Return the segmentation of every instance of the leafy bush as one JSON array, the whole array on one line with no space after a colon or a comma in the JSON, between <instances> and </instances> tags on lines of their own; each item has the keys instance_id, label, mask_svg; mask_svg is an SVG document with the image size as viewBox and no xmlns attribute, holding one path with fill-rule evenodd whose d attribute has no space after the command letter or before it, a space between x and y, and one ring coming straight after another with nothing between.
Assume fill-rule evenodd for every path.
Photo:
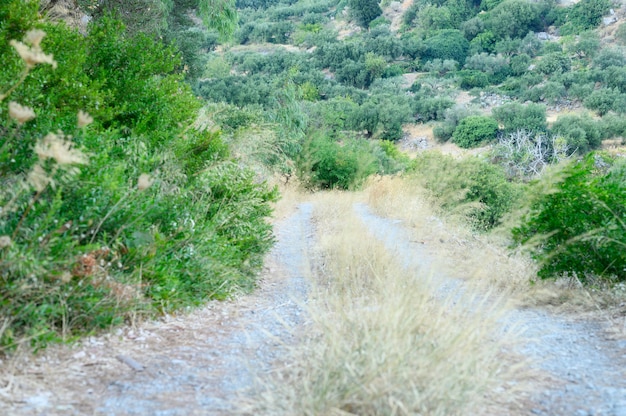
<instances>
[{"instance_id":1,"label":"leafy bush","mask_svg":"<svg viewBox=\"0 0 626 416\"><path fill-rule=\"evenodd\" d=\"M608 13L611 6L611 0L581 0L581 1L560 11L556 22L560 26L560 33L563 35L577 34L591 29L595 29L600 23L603 16Z\"/></svg>"},{"instance_id":2,"label":"leafy bush","mask_svg":"<svg viewBox=\"0 0 626 416\"><path fill-rule=\"evenodd\" d=\"M425 49L421 56L424 61L436 59L447 60L454 60L462 65L465 61L469 47L469 43L464 37L460 31L452 29L435 31L433 36L427 38L424 42Z\"/></svg>"},{"instance_id":3,"label":"leafy bush","mask_svg":"<svg viewBox=\"0 0 626 416\"><path fill-rule=\"evenodd\" d=\"M540 261L541 267L538 275L543 278L557 277L564 274L575 275L583 283L593 281L592 277L615 278L622 281L626 279L626 229L623 220L626 215L626 166L623 159L616 160L601 154L590 154L584 160L570 164L560 173L562 177L553 190L537 195L531 205L531 209L521 225L513 230L513 236L516 242L523 244L534 242L531 246L533 257Z\"/></svg>"},{"instance_id":4,"label":"leafy bush","mask_svg":"<svg viewBox=\"0 0 626 416\"><path fill-rule=\"evenodd\" d=\"M465 148L471 148L476 147L488 141L495 139L498 131L498 124L493 118L484 116L470 116L461 120L454 132L451 139L460 147Z\"/></svg>"},{"instance_id":5,"label":"leafy bush","mask_svg":"<svg viewBox=\"0 0 626 416\"><path fill-rule=\"evenodd\" d=\"M503 215L511 210L520 196L520 191L516 185L509 182L503 169L484 160L476 158L466 158L458 161L452 157L434 152L424 152L417 157L414 164L416 174L425 187L432 192L444 209L463 212L469 221L476 229L484 231L498 225Z\"/></svg>"},{"instance_id":6,"label":"leafy bush","mask_svg":"<svg viewBox=\"0 0 626 416\"><path fill-rule=\"evenodd\" d=\"M580 154L584 154L591 150L596 149L601 145L602 136L597 122L592 119L589 115L585 114L580 116L572 115L567 115L559 116L550 129L550 131L564 138L571 149L576 151Z\"/></svg>"},{"instance_id":7,"label":"leafy bush","mask_svg":"<svg viewBox=\"0 0 626 416\"><path fill-rule=\"evenodd\" d=\"M610 111L616 111L622 113L626 111L624 94L620 94L618 89L601 88L597 90L594 90L583 102L586 108L597 111L600 116L604 115Z\"/></svg>"},{"instance_id":8,"label":"leafy bush","mask_svg":"<svg viewBox=\"0 0 626 416\"><path fill-rule=\"evenodd\" d=\"M524 0L504 0L487 13L486 20L487 29L491 30L498 38L505 39L506 37L515 38L520 38L526 35L530 31L542 31L544 24L542 17L545 13L547 7L547 3L541 2L531 2Z\"/></svg>"},{"instance_id":9,"label":"leafy bush","mask_svg":"<svg viewBox=\"0 0 626 416\"><path fill-rule=\"evenodd\" d=\"M455 103L452 99L445 97L423 98L417 96L413 106L415 117L418 121L439 120L444 118L446 110L452 107Z\"/></svg>"},{"instance_id":10,"label":"leafy bush","mask_svg":"<svg viewBox=\"0 0 626 416\"><path fill-rule=\"evenodd\" d=\"M360 26L367 28L372 21L382 14L382 9L380 8L378 0L347 0L350 7L351 16L353 17Z\"/></svg>"},{"instance_id":11,"label":"leafy bush","mask_svg":"<svg viewBox=\"0 0 626 416\"><path fill-rule=\"evenodd\" d=\"M456 106L448 109L445 112L444 120L433 129L434 138L442 142L448 141L452 136L457 126L461 120L471 115L476 115L475 111L471 110L466 107L461 105Z\"/></svg>"},{"instance_id":12,"label":"leafy bush","mask_svg":"<svg viewBox=\"0 0 626 416\"><path fill-rule=\"evenodd\" d=\"M546 110L545 106L537 104L530 104L524 105L517 103L510 103L497 107L493 109L493 117L504 126L504 133L510 133L519 130L528 130L536 132L545 131L547 126L546 119Z\"/></svg>"},{"instance_id":13,"label":"leafy bush","mask_svg":"<svg viewBox=\"0 0 626 416\"><path fill-rule=\"evenodd\" d=\"M307 141L298 161L298 171L300 180L307 188L332 189L354 189L360 187L367 177L376 171L375 160L369 151L354 142L345 145L341 145L322 134L318 133L308 141Z\"/></svg>"},{"instance_id":14,"label":"leafy bush","mask_svg":"<svg viewBox=\"0 0 626 416\"><path fill-rule=\"evenodd\" d=\"M272 242L271 227L264 221L271 211L269 203L277 198L274 190L256 182L253 173L228 160L228 150L217 133L192 129L200 104L176 69L182 66L175 50L143 35L130 36L120 23L106 17L94 23L86 37L61 24L48 24L39 20L36 3L16 0L0 4L0 48L7 63L0 70L0 203L0 302L3 318L0 345L9 348L25 340L38 348L53 340L66 339L123 322L131 311L140 310L147 314L199 303L210 298L224 298L234 291L250 289L254 284L254 275ZM24 45L16 47L8 41L21 38L33 24L48 33L41 43L41 32L27 32ZM54 55L54 65L31 65L32 51L39 52L38 59L53 63L43 52Z\"/></svg>"}]
</instances>

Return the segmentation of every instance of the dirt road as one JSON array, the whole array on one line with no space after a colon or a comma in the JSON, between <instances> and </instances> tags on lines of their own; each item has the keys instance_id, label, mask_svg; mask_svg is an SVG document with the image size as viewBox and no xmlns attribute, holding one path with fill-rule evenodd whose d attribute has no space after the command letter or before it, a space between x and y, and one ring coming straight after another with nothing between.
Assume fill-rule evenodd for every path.
<instances>
[{"instance_id":1,"label":"dirt road","mask_svg":"<svg viewBox=\"0 0 626 416\"><path fill-rule=\"evenodd\" d=\"M258 383L288 364L283 353L285 345L298 345L298 336L306 336L308 322L306 310L308 283L311 274L310 253L315 243L314 204L300 203L292 213L276 224L277 244L270 255L257 292L228 302L214 302L199 310L142 324L135 328L124 328L107 335L87 339L74 347L56 346L35 357L25 355L2 364L2 383L0 387L0 414L15 415L223 415L236 413L241 399L254 397ZM626 342L608 338L601 322L580 320L535 309L514 309L499 321L504 328L514 325L525 329L516 353L527 358L538 374L544 375L537 389L526 393L518 401L521 405L515 414L626 416ZM443 292L463 291L464 276L452 276L436 272L437 254L424 245L416 243L413 230L408 230L401 221L378 217L364 204L355 204L354 211L374 237L382 242L407 265L417 262L423 267L433 268Z\"/></svg>"}]
</instances>

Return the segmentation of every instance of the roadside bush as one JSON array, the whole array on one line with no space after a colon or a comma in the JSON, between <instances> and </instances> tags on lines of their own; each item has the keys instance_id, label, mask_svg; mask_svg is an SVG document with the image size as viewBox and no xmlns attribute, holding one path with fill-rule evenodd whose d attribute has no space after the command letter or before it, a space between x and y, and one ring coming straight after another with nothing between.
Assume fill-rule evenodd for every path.
<instances>
[{"instance_id":1,"label":"roadside bush","mask_svg":"<svg viewBox=\"0 0 626 416\"><path fill-rule=\"evenodd\" d=\"M498 225L503 215L511 210L520 197L520 191L517 185L509 182L503 169L484 160L472 157L456 161L453 157L434 152L426 152L419 155L415 160L414 166L416 175L426 188L430 190L441 206L447 210L462 213L475 228L482 231L488 230Z\"/></svg>"},{"instance_id":2,"label":"roadside bush","mask_svg":"<svg viewBox=\"0 0 626 416\"><path fill-rule=\"evenodd\" d=\"M528 244L534 258L540 262L541 267L538 275L542 278L551 278L565 275L576 276L582 283L591 283L596 276L608 280L626 280L626 229L623 220L626 215L626 165L623 159L614 159L602 154L592 153L581 161L572 163L561 172L561 180L556 184L555 188L537 195L532 202L530 212L524 219L522 225L513 229L514 240L520 244Z\"/></svg>"},{"instance_id":3,"label":"roadside bush","mask_svg":"<svg viewBox=\"0 0 626 416\"><path fill-rule=\"evenodd\" d=\"M312 189L355 189L361 186L367 177L376 171L375 159L370 152L352 142L345 145L341 145L321 133L317 133L316 136L307 141L298 161L298 175L305 187Z\"/></svg>"},{"instance_id":4,"label":"roadside bush","mask_svg":"<svg viewBox=\"0 0 626 416\"><path fill-rule=\"evenodd\" d=\"M117 21L105 18L93 23L86 37L61 24L48 24L39 20L36 2L13 1L0 3L0 48L6 63L0 70L0 266L1 348L12 348L25 341L38 348L56 340L67 340L121 323L132 314L150 315L216 298L225 298L234 291L251 289L263 257L272 244L271 226L264 221L271 211L269 203L277 198L274 190L256 182L254 174L228 159L228 150L217 133L192 129L200 104L177 70L182 64L175 50L143 35L130 36ZM42 32L25 32L34 25L48 32L42 42ZM24 44L8 43L13 39L24 39ZM34 66L33 56L43 64Z\"/></svg>"},{"instance_id":5,"label":"roadside bush","mask_svg":"<svg viewBox=\"0 0 626 416\"><path fill-rule=\"evenodd\" d=\"M452 136L452 140L460 147L465 148L471 148L476 147L484 143L495 139L498 131L498 124L493 118L484 116L470 116L461 120L455 130Z\"/></svg>"}]
</instances>

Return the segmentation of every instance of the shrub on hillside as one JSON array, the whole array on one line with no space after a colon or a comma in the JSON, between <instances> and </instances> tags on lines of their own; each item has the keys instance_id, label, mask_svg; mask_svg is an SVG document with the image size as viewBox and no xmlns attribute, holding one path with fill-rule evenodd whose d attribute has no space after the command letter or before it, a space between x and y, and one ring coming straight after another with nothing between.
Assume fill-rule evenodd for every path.
<instances>
[{"instance_id":1,"label":"shrub on hillside","mask_svg":"<svg viewBox=\"0 0 626 416\"><path fill-rule=\"evenodd\" d=\"M493 117L504 126L504 133L510 133L519 130L528 130L536 132L545 131L547 127L546 116L546 108L544 105L532 104L523 105L518 103L508 103L493 109Z\"/></svg>"},{"instance_id":2,"label":"shrub on hillside","mask_svg":"<svg viewBox=\"0 0 626 416\"><path fill-rule=\"evenodd\" d=\"M582 32L596 28L600 23L604 15L609 12L611 5L611 0L582 0L571 6L558 10L556 24L560 26L559 30L562 35L578 34Z\"/></svg>"},{"instance_id":3,"label":"shrub on hillside","mask_svg":"<svg viewBox=\"0 0 626 416\"><path fill-rule=\"evenodd\" d=\"M534 258L540 262L541 268L538 274L542 279L566 275L575 276L584 283L592 281L595 276L608 279L626 280L626 227L623 220L626 216L626 165L623 159L613 159L601 154L593 153L582 160L572 163L561 172L561 180L551 189L536 196L532 202L530 211L524 220L522 225L513 229L513 237L517 243L530 245Z\"/></svg>"},{"instance_id":4,"label":"shrub on hillside","mask_svg":"<svg viewBox=\"0 0 626 416\"><path fill-rule=\"evenodd\" d=\"M493 118L485 116L470 116L461 120L455 130L452 136L452 140L460 147L465 148L473 148L492 140L495 139L498 131L498 124Z\"/></svg>"},{"instance_id":5,"label":"shrub on hillside","mask_svg":"<svg viewBox=\"0 0 626 416\"><path fill-rule=\"evenodd\" d=\"M555 134L564 138L570 148L580 154L584 154L591 150L596 149L600 146L602 137L598 122L592 119L588 114L578 116L576 115L563 115L558 117L549 130Z\"/></svg>"},{"instance_id":6,"label":"shrub on hillside","mask_svg":"<svg viewBox=\"0 0 626 416\"><path fill-rule=\"evenodd\" d=\"M444 209L463 213L471 224L477 229L483 231L491 229L499 224L504 214L510 211L517 201L520 195L518 187L509 181L503 169L484 160L476 158L466 158L458 161L452 157L433 152L424 152L417 157L414 164L415 173L426 188L430 190Z\"/></svg>"},{"instance_id":7,"label":"shrub on hillside","mask_svg":"<svg viewBox=\"0 0 626 416\"><path fill-rule=\"evenodd\" d=\"M469 43L465 38L460 31L452 29L438 30L431 36L427 38L424 42L425 49L421 56L422 61L427 61L435 59L448 60L453 60L463 65L465 61L469 47Z\"/></svg>"},{"instance_id":8,"label":"shrub on hillside","mask_svg":"<svg viewBox=\"0 0 626 416\"><path fill-rule=\"evenodd\" d=\"M346 190L359 188L368 176L376 172L375 160L370 151L354 142L342 145L322 134L318 134L306 142L303 150L297 162L298 166L298 174L301 181L307 188L316 189L340 189Z\"/></svg>"}]
</instances>

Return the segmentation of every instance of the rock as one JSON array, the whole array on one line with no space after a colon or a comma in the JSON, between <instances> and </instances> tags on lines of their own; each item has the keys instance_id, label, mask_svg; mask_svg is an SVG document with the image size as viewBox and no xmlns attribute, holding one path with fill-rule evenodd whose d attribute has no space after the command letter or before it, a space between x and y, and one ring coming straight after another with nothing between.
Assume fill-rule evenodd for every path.
<instances>
[{"instance_id":1,"label":"rock","mask_svg":"<svg viewBox=\"0 0 626 416\"><path fill-rule=\"evenodd\" d=\"M608 17L604 17L602 20L604 25L607 26L612 24L616 22L617 20L618 19L614 16L610 16Z\"/></svg>"}]
</instances>

